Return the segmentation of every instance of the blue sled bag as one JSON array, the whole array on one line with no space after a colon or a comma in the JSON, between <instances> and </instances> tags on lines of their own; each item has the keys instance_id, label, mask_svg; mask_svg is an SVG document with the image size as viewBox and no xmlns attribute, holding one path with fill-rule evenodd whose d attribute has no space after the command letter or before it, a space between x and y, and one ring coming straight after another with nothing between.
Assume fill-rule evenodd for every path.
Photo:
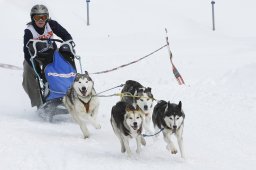
<instances>
[{"instance_id":1,"label":"blue sled bag","mask_svg":"<svg viewBox=\"0 0 256 170\"><path fill-rule=\"evenodd\" d=\"M50 100L60 98L65 96L68 90L72 85L74 81L76 75L76 71L70 63L64 59L64 57L57 51L55 51L53 57L53 63L48 64L45 68L45 76L48 83L50 92L46 99L47 101Z\"/></svg>"}]
</instances>

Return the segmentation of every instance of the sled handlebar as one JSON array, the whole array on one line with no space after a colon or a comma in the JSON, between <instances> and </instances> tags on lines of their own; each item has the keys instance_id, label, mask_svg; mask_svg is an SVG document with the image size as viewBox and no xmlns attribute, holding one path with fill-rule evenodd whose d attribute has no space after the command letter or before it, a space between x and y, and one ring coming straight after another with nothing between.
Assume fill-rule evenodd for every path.
<instances>
[{"instance_id":1,"label":"sled handlebar","mask_svg":"<svg viewBox=\"0 0 256 170\"><path fill-rule=\"evenodd\" d=\"M73 40L72 39L70 40L65 41L58 39L52 39L48 38L50 39L39 39L42 41L53 42L66 43L64 42L70 43L73 48L75 47L75 44ZM32 41L33 41L33 40L32 39Z\"/></svg>"},{"instance_id":2,"label":"sled handlebar","mask_svg":"<svg viewBox=\"0 0 256 170\"><path fill-rule=\"evenodd\" d=\"M51 46L52 46L52 42L58 42L62 44L68 44L70 47L71 48L73 49L76 45L72 39L70 40L65 41L58 39L38 39L40 40L34 39L30 39L26 45L27 48L29 48L29 44L31 44L35 50L36 51L37 51L36 48L35 44L36 45L38 43L43 43L47 46L42 50L40 51L43 51L47 49ZM71 52L75 53L74 51Z\"/></svg>"},{"instance_id":3,"label":"sled handlebar","mask_svg":"<svg viewBox=\"0 0 256 170\"><path fill-rule=\"evenodd\" d=\"M76 45L72 39L70 40L65 41L58 39L52 39L48 38L50 39L39 39L42 41L47 41L50 45L51 43L49 42L58 42L64 44L65 44L69 43L73 49Z\"/></svg>"},{"instance_id":4,"label":"sled handlebar","mask_svg":"<svg viewBox=\"0 0 256 170\"><path fill-rule=\"evenodd\" d=\"M30 59L32 63L33 61L33 60L37 55L38 52L43 52L49 49L50 48L52 48L52 42L58 42L62 44L60 45L65 45L69 47L70 51L74 56L77 60L79 60L81 72L82 74L82 69L81 60L80 56L76 55L74 48L76 45L72 39L71 40L63 41L59 39L42 39L38 40L32 39L31 40L30 39L26 45L26 46L28 49L32 48L33 50L33 52L29 51L31 57ZM38 50L36 45L37 43L42 44L42 43L44 44L42 48Z\"/></svg>"},{"instance_id":5,"label":"sled handlebar","mask_svg":"<svg viewBox=\"0 0 256 170\"><path fill-rule=\"evenodd\" d=\"M59 39L41 39L39 40L45 41L58 42L62 43L65 42Z\"/></svg>"},{"instance_id":6,"label":"sled handlebar","mask_svg":"<svg viewBox=\"0 0 256 170\"><path fill-rule=\"evenodd\" d=\"M29 43L34 42L49 42L47 43L54 42L59 42L60 43L69 42L72 46L73 48L75 45L75 44L73 40L69 40L65 41L58 39L41 39L37 40L35 39L31 39L31 41L30 39L26 45L27 47Z\"/></svg>"}]
</instances>

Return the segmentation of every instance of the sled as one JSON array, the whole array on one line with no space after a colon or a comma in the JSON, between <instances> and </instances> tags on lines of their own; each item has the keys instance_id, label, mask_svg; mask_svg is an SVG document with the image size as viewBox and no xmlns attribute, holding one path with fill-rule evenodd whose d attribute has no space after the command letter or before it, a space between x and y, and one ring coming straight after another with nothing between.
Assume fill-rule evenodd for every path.
<instances>
[{"instance_id":1,"label":"sled","mask_svg":"<svg viewBox=\"0 0 256 170\"><path fill-rule=\"evenodd\" d=\"M40 90L40 96L42 101L42 105L38 109L37 111L40 117L47 121L52 122L54 116L61 114L68 114L68 111L63 104L62 100L68 90L72 85L76 75L77 71L75 61L75 59L78 59L81 65L80 57L76 55L74 49L75 45L73 41L71 40L64 42L58 39L46 39L42 40L30 40L26 45L29 50L31 56L30 60L32 64ZM56 42L61 43L59 48L57 48Z\"/></svg>"}]
</instances>

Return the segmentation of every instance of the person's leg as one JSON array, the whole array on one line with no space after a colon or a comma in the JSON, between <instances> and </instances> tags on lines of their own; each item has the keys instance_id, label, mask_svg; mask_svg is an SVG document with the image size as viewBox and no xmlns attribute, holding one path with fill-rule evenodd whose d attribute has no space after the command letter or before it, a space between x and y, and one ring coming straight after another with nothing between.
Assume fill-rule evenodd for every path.
<instances>
[{"instance_id":1,"label":"person's leg","mask_svg":"<svg viewBox=\"0 0 256 170\"><path fill-rule=\"evenodd\" d=\"M36 76L32 67L24 60L23 65L23 80L22 85L25 91L29 97L31 102L31 105L32 107L37 106L37 108L42 105L42 102L40 94L40 89L37 81L35 77L37 77Z\"/></svg>"}]
</instances>

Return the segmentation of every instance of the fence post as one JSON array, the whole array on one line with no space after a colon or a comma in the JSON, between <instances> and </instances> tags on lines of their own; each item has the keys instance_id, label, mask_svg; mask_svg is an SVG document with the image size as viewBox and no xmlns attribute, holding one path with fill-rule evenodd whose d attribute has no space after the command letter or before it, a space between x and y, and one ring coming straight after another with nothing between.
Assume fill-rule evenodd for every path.
<instances>
[{"instance_id":1,"label":"fence post","mask_svg":"<svg viewBox=\"0 0 256 170\"><path fill-rule=\"evenodd\" d=\"M213 28L212 28L214 32L215 28L215 22L214 11L214 7L215 1L211 1L212 7L212 24Z\"/></svg>"},{"instance_id":2,"label":"fence post","mask_svg":"<svg viewBox=\"0 0 256 170\"><path fill-rule=\"evenodd\" d=\"M89 4L90 0L86 0L87 6L87 25L89 26L90 25L89 22Z\"/></svg>"}]
</instances>

